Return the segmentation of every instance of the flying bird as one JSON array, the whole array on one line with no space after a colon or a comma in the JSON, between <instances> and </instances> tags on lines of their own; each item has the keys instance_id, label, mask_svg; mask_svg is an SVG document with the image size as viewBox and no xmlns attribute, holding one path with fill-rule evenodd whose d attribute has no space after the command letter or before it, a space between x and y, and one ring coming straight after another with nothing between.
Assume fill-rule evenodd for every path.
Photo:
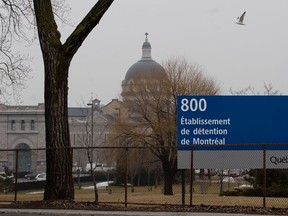
<instances>
[{"instance_id":1,"label":"flying bird","mask_svg":"<svg viewBox=\"0 0 288 216\"><path fill-rule=\"evenodd\" d=\"M239 21L235 23L237 24L242 25L246 25L242 22L244 21L244 17L246 13L246 10L241 16L237 18L238 20Z\"/></svg>"}]
</instances>

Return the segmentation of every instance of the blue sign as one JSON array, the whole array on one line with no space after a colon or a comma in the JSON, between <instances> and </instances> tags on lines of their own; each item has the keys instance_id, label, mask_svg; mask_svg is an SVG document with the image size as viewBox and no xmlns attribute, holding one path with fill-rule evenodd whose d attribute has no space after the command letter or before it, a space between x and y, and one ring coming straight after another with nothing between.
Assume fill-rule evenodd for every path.
<instances>
[{"instance_id":1,"label":"blue sign","mask_svg":"<svg viewBox=\"0 0 288 216\"><path fill-rule=\"evenodd\" d=\"M279 150L284 149L288 150L288 96L178 96L177 101L177 139L179 149L184 149L190 146L197 150L203 149L208 150L258 150L263 149L263 144L267 144L267 150Z\"/></svg>"}]
</instances>

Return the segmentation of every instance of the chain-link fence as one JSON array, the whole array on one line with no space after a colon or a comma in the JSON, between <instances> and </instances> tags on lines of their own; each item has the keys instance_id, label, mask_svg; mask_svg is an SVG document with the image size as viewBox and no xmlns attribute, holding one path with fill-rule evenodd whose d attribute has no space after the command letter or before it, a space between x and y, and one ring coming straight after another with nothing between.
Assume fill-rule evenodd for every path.
<instances>
[{"instance_id":1,"label":"chain-link fence","mask_svg":"<svg viewBox=\"0 0 288 216\"><path fill-rule=\"evenodd\" d=\"M75 201L94 201L97 193L98 202L123 205L158 205L162 204L169 205L228 205L232 206L236 205L264 207L288 208L288 169L266 169L264 165L263 169L228 169L224 167L209 169L195 169L177 170L177 148L147 147L94 147L80 148L73 148L73 172L75 191ZM29 201L42 200L45 188L46 170L45 149L14 149L12 150L0 150L1 158L7 158L6 163L2 159L0 182L1 189L0 194L0 202ZM283 164L286 158L281 158Z\"/></svg>"}]
</instances>

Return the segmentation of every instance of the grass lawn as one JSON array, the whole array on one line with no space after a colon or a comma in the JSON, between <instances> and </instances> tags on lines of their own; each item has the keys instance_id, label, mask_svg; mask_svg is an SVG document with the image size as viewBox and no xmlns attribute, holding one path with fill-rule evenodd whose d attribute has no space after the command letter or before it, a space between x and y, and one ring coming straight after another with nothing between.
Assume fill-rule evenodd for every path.
<instances>
[{"instance_id":1,"label":"grass lawn","mask_svg":"<svg viewBox=\"0 0 288 216\"><path fill-rule=\"evenodd\" d=\"M263 197L247 197L219 196L220 188L219 183L215 183L207 184L207 194L202 194L199 182L193 182L194 189L192 199L192 205L216 205L221 206L225 205L232 206L238 205L239 206L248 206L263 207ZM127 198L128 203L155 204L182 204L182 200L181 185L174 185L173 190L175 195L164 196L162 192L162 186L158 186L157 188L152 187L152 190L148 190L148 186L134 187L134 192L132 192L130 186L127 191ZM110 195L106 189L107 188L102 188L98 189L100 202L110 202L122 204L125 200L125 188L118 186L111 186L112 192ZM75 187L75 201L81 201L85 202L87 201L94 202L94 193L93 188L89 187L91 185L82 185L82 188ZM17 195L17 201L34 201L43 199L43 190L41 191L20 191ZM288 198L272 198L268 197L266 200L266 207L284 208L288 208ZM14 201L14 192L11 192L7 194L0 193L0 202L10 202ZM185 202L188 206L190 202L189 186L187 183L186 189ZM233 187L238 185L230 183L229 186L226 182L223 186L224 190L233 190Z\"/></svg>"}]
</instances>

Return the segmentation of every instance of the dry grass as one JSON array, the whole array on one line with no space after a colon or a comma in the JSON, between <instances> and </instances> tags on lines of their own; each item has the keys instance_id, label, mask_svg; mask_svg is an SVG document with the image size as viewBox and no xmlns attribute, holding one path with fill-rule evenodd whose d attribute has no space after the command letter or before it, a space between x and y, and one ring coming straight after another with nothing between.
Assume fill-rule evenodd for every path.
<instances>
[{"instance_id":1,"label":"dry grass","mask_svg":"<svg viewBox=\"0 0 288 216\"><path fill-rule=\"evenodd\" d=\"M246 206L263 207L263 197L243 197L219 196L219 184L213 182L208 188L207 194L201 194L201 190L199 184L195 182L192 200L193 205L200 205L202 204L206 205L229 206ZM152 191L148 191L148 187L135 187L134 192L131 192L131 188L128 188L128 203L155 204L182 204L181 185L175 185L173 189L175 194L171 196L164 196L162 192L162 187L154 188L153 186ZM106 189L99 189L99 202L112 202L121 204L125 202L125 191L124 187L112 186L112 194L109 194ZM17 194L17 201L32 201L43 200L43 191L22 191ZM75 201L90 202L94 201L94 196L93 189L86 189L83 185L82 189L75 188ZM266 198L266 207L284 208L288 208L288 198L272 198ZM14 193L7 194L0 194L0 202L8 202L14 200ZM186 204L190 203L189 187L186 187L186 197L185 195ZM224 189L228 191L228 184L224 185ZM230 184L230 190L237 185Z\"/></svg>"}]
</instances>

